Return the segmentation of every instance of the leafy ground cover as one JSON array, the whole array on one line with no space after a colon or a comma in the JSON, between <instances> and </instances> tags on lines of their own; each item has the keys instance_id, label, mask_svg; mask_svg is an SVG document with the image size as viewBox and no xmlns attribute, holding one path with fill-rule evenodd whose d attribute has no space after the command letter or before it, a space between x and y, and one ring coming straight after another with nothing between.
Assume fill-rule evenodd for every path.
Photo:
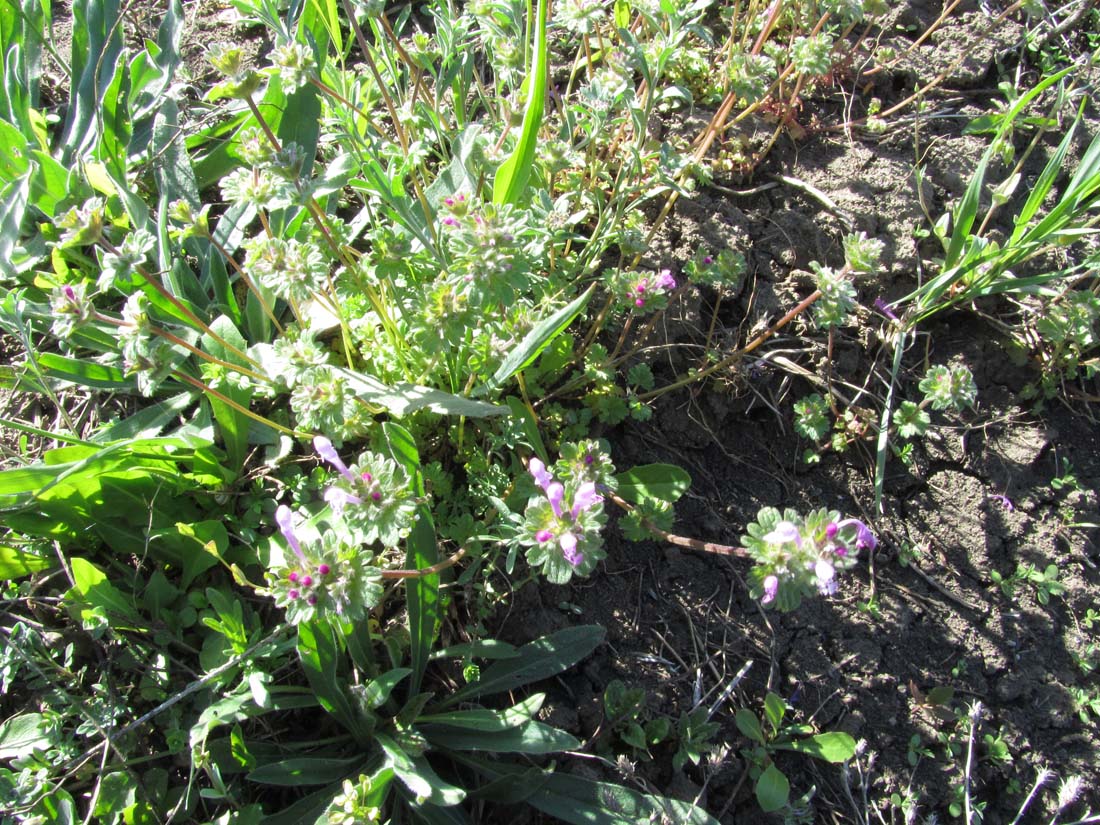
<instances>
[{"instance_id":1,"label":"leafy ground cover","mask_svg":"<svg viewBox=\"0 0 1100 825\"><path fill-rule=\"evenodd\" d=\"M0 750L5 822L737 822L766 813L778 821L1096 822L1100 704L1096 627L1098 260L1094 235L1100 163L1094 104L1100 16L1088 3L991 5L850 2L357 4L320 0L153 7L87 0L62 11L31 0L0 8L7 64L0 109L0 323L4 356L3 701Z\"/></svg>"}]
</instances>

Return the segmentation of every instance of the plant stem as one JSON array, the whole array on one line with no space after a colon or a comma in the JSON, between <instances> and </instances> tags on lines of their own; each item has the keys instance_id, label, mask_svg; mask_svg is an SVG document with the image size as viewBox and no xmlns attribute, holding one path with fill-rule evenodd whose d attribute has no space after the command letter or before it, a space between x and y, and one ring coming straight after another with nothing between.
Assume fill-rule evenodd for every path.
<instances>
[{"instance_id":1,"label":"plant stem","mask_svg":"<svg viewBox=\"0 0 1100 825\"><path fill-rule=\"evenodd\" d=\"M225 403L236 411L266 426L290 436L297 438L311 438L312 433L298 431L285 427L258 414L240 404L219 391L200 381L178 370L174 370L172 374L178 380L182 381L212 396Z\"/></svg>"},{"instance_id":2,"label":"plant stem","mask_svg":"<svg viewBox=\"0 0 1100 825\"><path fill-rule=\"evenodd\" d=\"M415 570L407 569L382 570L382 578L397 579L419 578L436 573L453 566L467 554L466 548L461 548L448 558L431 566Z\"/></svg>"},{"instance_id":3,"label":"plant stem","mask_svg":"<svg viewBox=\"0 0 1100 825\"><path fill-rule=\"evenodd\" d=\"M750 556L746 548L703 541L670 533L656 526L649 520L643 517L641 521L645 528L670 544L690 549L708 553L744 558ZM621 508L628 512L633 512L635 508L616 494L608 493L611 500Z\"/></svg>"}]
</instances>

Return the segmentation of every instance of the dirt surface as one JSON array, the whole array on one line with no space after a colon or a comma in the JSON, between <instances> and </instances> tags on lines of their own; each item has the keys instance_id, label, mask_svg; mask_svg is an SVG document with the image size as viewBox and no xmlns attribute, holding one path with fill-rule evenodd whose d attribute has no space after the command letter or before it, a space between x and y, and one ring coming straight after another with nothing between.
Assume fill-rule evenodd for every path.
<instances>
[{"instance_id":1,"label":"dirt surface","mask_svg":"<svg viewBox=\"0 0 1100 825\"><path fill-rule=\"evenodd\" d=\"M679 464L693 475L692 491L677 505L677 533L733 545L761 507L831 508L869 520L882 542L832 598L811 601L792 614L764 613L747 595L745 562L611 540L608 561L591 579L568 586L521 590L500 633L519 642L583 620L608 627L608 645L557 685L548 718L586 740L601 727L603 688L614 678L647 688L650 711L674 717L700 704L709 707L747 665L750 669L713 718L723 724L714 755L674 775L667 746L600 775L697 800L725 824L760 818L733 714L739 706L760 712L765 690L776 691L796 709L798 720L863 739L874 760L865 797L856 772L788 754L777 759L791 780L792 799L816 787L805 821L863 821L878 806L887 822L904 820L900 808L888 811L890 793L917 800L921 813L946 819L962 780L971 705L981 702L971 779L987 823L1011 822L1041 767L1084 778L1083 801L1100 806L1100 734L1095 717L1081 721L1071 690L1097 690L1097 676L1081 666L1094 632L1080 620L1097 602L1097 531L1073 525L1097 521L1100 455L1094 405L1053 401L1038 409L1019 394L1035 377L1034 364L980 313L959 310L924 325L903 363L902 397L912 397L928 364L965 363L977 377L979 404L970 415L935 418L938 425L916 448L908 467L895 459L888 466L882 513L874 512L873 444L808 466L800 458L807 444L792 433L792 402L821 389L828 362L825 335L799 322L719 381L659 400L653 420L607 431L618 467L657 461ZM860 322L835 335L831 367L838 388L878 415L884 396L883 316L871 309L876 298L893 302L913 289L937 248L919 233L964 190L988 139L961 134L966 122L991 108L1000 72L1015 71L1018 26L988 34L988 15L966 12L888 76L875 79L876 93L899 99L917 83L945 72L949 79L922 119L903 119L880 137L824 128L796 143L785 137L751 180L729 181L680 201L650 254L653 265L684 264L699 247L744 251L750 276L742 293L686 292L650 344L732 342L773 321L814 289L805 271L811 260L838 266L842 234L859 230L886 243L884 272L859 278ZM1010 577L1020 563L1056 567L1065 590L1042 605L1037 588L1023 582L1008 596L990 574ZM846 90L831 87L803 102L824 124L841 122ZM691 366L698 349L671 347L652 365L660 383ZM941 9L914 2L895 12L899 28L916 36ZM1023 821L1050 821L1054 796L1053 782ZM693 135L711 113L698 112L662 128ZM1036 174L1057 135L1038 151L1026 172ZM1000 761L986 735L1003 740L1010 756ZM569 768L590 777L600 770L580 759ZM1077 151L1097 132L1094 108ZM814 187L828 202L782 180L781 175ZM922 207L914 171L918 159L925 172ZM929 692L951 687L951 698L936 706ZM756 146L771 133L763 127L747 139ZM1069 466L1076 481L1057 485Z\"/></svg>"}]
</instances>

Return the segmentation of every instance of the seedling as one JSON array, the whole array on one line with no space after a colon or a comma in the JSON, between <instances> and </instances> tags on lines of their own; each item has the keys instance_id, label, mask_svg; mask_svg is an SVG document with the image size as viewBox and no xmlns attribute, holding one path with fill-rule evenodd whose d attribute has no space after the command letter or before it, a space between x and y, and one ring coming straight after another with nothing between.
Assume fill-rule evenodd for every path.
<instances>
[{"instance_id":1,"label":"seedling","mask_svg":"<svg viewBox=\"0 0 1100 825\"><path fill-rule=\"evenodd\" d=\"M773 760L777 751L789 751L806 755L836 764L846 762L855 754L856 744L851 736L842 732L815 733L812 726L805 724L785 723L789 708L784 700L775 693L768 692L765 698L763 720L747 708L737 710L735 718L738 729L753 744L741 752L750 761L750 776L755 780L754 790L758 803L765 812L772 813L787 807L790 801L790 782Z\"/></svg>"}]
</instances>

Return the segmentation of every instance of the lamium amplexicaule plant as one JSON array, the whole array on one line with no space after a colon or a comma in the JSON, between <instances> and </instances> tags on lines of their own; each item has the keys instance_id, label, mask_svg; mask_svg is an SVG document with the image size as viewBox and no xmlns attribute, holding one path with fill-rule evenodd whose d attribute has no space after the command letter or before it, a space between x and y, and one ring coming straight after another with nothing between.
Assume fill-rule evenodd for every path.
<instances>
[{"instance_id":1,"label":"lamium amplexicaule plant","mask_svg":"<svg viewBox=\"0 0 1100 825\"><path fill-rule=\"evenodd\" d=\"M42 444L40 458L0 472L11 645L0 668L5 686L36 684L44 700L0 725L4 811L26 822L474 822L495 802L526 803L565 822L716 822L697 805L555 769L582 742L538 719L546 694L520 690L567 670L601 644L603 627L575 626L516 647L462 628L462 593L490 593L493 576L561 584L598 574L611 532L749 560L750 595L767 609L794 610L806 596L831 594L877 544L868 524L834 511L761 510L737 548L676 533L673 505L691 484L684 469L663 463L616 470L613 426L653 416L655 398L732 368L801 314L831 336L857 306L853 274L876 272L882 242L852 234L842 269L815 264L816 291L748 342L658 386L646 343L685 291L722 295L747 276L740 250L694 249L687 265L653 259L650 243L677 199L735 168L752 169L796 118L801 98L853 54L873 61L876 2L717 3L711 0L511 2L438 0L392 8L373 0L233 3L272 43L265 66L235 43L210 46L213 85L183 74L181 2L172 0L156 34L136 49L118 0L74 0L71 57L59 60L44 6L6 4L0 16L11 38L0 127L4 135L1 327L25 352L4 382L57 406L55 432L5 422ZM902 439L925 433L933 410L974 405L973 382L962 367L934 366L920 384L925 400L900 404L887 428ZM823 450L835 414L834 449L873 432L857 409L816 395L796 404L798 430ZM64 611L114 657L114 686L45 627ZM655 140L649 122L695 104L719 109L698 140ZM780 126L755 153L715 142L725 125L766 110ZM69 79L64 107L45 108L39 53L47 48ZM103 402L99 416L69 415L80 390Z\"/></svg>"}]
</instances>

